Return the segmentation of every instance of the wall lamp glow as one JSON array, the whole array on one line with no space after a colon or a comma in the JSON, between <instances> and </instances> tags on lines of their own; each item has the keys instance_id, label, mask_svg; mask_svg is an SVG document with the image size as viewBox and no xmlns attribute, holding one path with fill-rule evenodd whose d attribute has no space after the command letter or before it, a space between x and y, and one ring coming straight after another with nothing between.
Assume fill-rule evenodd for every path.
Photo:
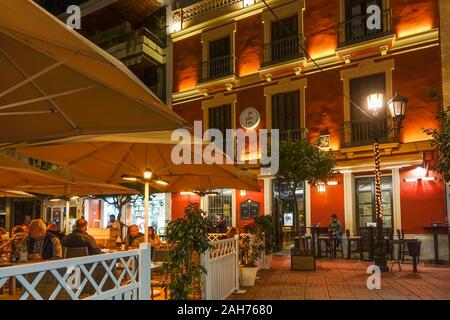
<instances>
[{"instance_id":1,"label":"wall lamp glow","mask_svg":"<svg viewBox=\"0 0 450 320\"><path fill-rule=\"evenodd\" d=\"M189 195L187 196L195 195L195 193L186 191L182 191L184 192L180 192L180 195Z\"/></svg>"},{"instance_id":2,"label":"wall lamp glow","mask_svg":"<svg viewBox=\"0 0 450 320\"><path fill-rule=\"evenodd\" d=\"M435 177L419 177L415 178L406 178L402 180L405 182L418 182L419 180L424 181L433 181L437 178Z\"/></svg>"},{"instance_id":3,"label":"wall lamp glow","mask_svg":"<svg viewBox=\"0 0 450 320\"><path fill-rule=\"evenodd\" d=\"M247 192L246 194L246 190L240 190L240 196L246 196Z\"/></svg>"},{"instance_id":4,"label":"wall lamp glow","mask_svg":"<svg viewBox=\"0 0 450 320\"><path fill-rule=\"evenodd\" d=\"M319 183L317 186L317 191L320 193L322 193L326 192L326 185L323 183Z\"/></svg>"}]
</instances>

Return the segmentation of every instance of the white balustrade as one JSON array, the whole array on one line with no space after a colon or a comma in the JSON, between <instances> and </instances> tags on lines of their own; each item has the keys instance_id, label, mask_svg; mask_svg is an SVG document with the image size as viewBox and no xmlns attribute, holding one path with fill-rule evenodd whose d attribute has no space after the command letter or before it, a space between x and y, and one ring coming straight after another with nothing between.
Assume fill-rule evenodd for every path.
<instances>
[{"instance_id":1,"label":"white balustrade","mask_svg":"<svg viewBox=\"0 0 450 320\"><path fill-rule=\"evenodd\" d=\"M211 247L202 255L201 260L202 265L208 272L202 276L202 300L221 300L225 299L234 292L239 290L239 238L237 235L236 237L227 239L211 241L209 242Z\"/></svg>"},{"instance_id":2,"label":"white balustrade","mask_svg":"<svg viewBox=\"0 0 450 320\"><path fill-rule=\"evenodd\" d=\"M53 300L57 299L74 300L150 300L150 275L151 271L150 248L144 244L140 249L82 257L34 263L19 264L14 266L0 268L0 288L5 296L8 290L12 299L29 300ZM5 286L9 282L9 291ZM16 289L16 283L22 287Z\"/></svg>"}]
</instances>

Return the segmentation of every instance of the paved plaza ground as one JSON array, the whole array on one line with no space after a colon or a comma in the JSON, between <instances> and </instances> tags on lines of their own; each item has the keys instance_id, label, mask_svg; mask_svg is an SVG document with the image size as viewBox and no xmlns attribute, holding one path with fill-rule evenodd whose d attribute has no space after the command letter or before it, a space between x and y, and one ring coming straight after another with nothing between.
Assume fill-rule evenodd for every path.
<instances>
[{"instance_id":1,"label":"paved plaza ground","mask_svg":"<svg viewBox=\"0 0 450 320\"><path fill-rule=\"evenodd\" d=\"M254 287L240 287L248 291L244 294L234 294L228 299L237 300L336 300L342 299L365 300L437 300L450 299L450 265L436 267L421 263L417 274L412 272L412 264L406 263L401 265L401 272L396 264L392 272L381 274L381 290L369 290L366 285L366 281L369 275L366 271L371 262L355 260L337 259L331 260L326 258L317 260L317 270L313 272L290 271L290 255L274 255L270 270L260 270Z\"/></svg>"}]
</instances>

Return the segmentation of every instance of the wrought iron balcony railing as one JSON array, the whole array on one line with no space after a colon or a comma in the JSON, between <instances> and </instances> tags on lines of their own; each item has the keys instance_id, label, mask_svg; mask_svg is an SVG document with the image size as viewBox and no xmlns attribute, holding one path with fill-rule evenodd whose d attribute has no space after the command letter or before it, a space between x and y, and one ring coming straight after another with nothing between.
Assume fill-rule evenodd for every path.
<instances>
[{"instance_id":1,"label":"wrought iron balcony railing","mask_svg":"<svg viewBox=\"0 0 450 320\"><path fill-rule=\"evenodd\" d=\"M285 141L290 139L293 140L300 140L307 139L308 130L305 128L298 128L300 129L284 130L279 132L280 141Z\"/></svg>"},{"instance_id":2,"label":"wrought iron balcony railing","mask_svg":"<svg viewBox=\"0 0 450 320\"><path fill-rule=\"evenodd\" d=\"M216 58L203 62L198 65L198 82L202 82L220 78L231 75L235 74L235 57L232 55L228 55L222 57Z\"/></svg>"},{"instance_id":3,"label":"wrought iron balcony railing","mask_svg":"<svg viewBox=\"0 0 450 320\"><path fill-rule=\"evenodd\" d=\"M339 46L342 47L353 44L384 36L392 33L392 17L390 8L382 11L381 16L381 29L369 29L367 25L367 20L371 15L365 15L355 16L343 22L340 22L337 27L338 34L338 38Z\"/></svg>"},{"instance_id":4,"label":"wrought iron balcony railing","mask_svg":"<svg viewBox=\"0 0 450 320\"><path fill-rule=\"evenodd\" d=\"M303 45L303 37L300 35L295 35L289 37L273 41L269 43L262 46L261 51L261 65L265 66L288 60L299 58L304 56L304 53L302 49Z\"/></svg>"},{"instance_id":5,"label":"wrought iron balcony railing","mask_svg":"<svg viewBox=\"0 0 450 320\"><path fill-rule=\"evenodd\" d=\"M130 32L124 33L119 33L115 36L111 37L105 37L105 40L100 39L92 38L92 41L96 43L100 47L105 50L107 50L121 44L126 43L130 47L135 45L141 41L141 38L144 37L152 41L161 48L165 47L163 40L151 31L146 28L139 28L141 29L134 30Z\"/></svg>"},{"instance_id":6,"label":"wrought iron balcony railing","mask_svg":"<svg viewBox=\"0 0 450 320\"><path fill-rule=\"evenodd\" d=\"M390 121L386 119L365 120L356 120L343 122L342 127L342 148L362 146L373 144L376 136L380 137L380 142L382 143L399 142L399 137L395 130L389 130L390 126Z\"/></svg>"}]
</instances>

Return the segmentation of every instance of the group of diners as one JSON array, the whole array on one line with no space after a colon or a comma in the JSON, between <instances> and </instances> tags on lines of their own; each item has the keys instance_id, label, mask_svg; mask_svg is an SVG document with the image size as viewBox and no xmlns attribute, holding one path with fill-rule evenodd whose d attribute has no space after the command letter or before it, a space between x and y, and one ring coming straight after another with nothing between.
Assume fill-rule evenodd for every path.
<instances>
[{"instance_id":1,"label":"group of diners","mask_svg":"<svg viewBox=\"0 0 450 320\"><path fill-rule=\"evenodd\" d=\"M27 260L54 260L63 258L63 247L72 248L86 248L89 255L103 254L102 249L98 246L94 238L87 233L88 223L86 219L81 218L76 221L71 234L63 235L56 224L51 224L46 225L42 219L34 219L28 224L16 226L11 230L11 237L6 237L6 230L0 230L0 253L9 253L9 260L15 262ZM140 243L145 242L144 234L140 232L138 225L131 225L128 229L128 234L124 241L126 249L138 248ZM153 227L149 227L149 243L153 246L159 246L161 242Z\"/></svg>"}]
</instances>

